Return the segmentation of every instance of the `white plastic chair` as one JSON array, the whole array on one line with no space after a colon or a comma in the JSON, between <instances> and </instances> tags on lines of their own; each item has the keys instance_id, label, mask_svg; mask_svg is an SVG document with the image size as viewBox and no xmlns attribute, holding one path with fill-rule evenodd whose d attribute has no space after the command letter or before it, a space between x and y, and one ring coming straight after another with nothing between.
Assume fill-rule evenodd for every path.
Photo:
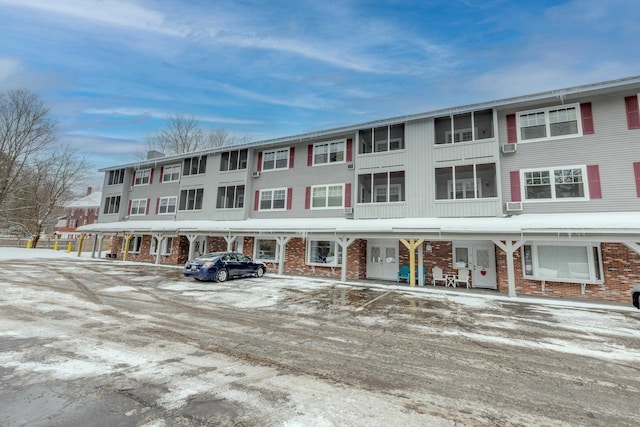
<instances>
[{"instance_id":1,"label":"white plastic chair","mask_svg":"<svg viewBox=\"0 0 640 427\"><path fill-rule=\"evenodd\" d=\"M469 280L470 271L466 268L463 268L458 270L458 274L456 278L454 280L455 285L461 284L465 284L468 289L470 285Z\"/></svg>"},{"instance_id":2,"label":"white plastic chair","mask_svg":"<svg viewBox=\"0 0 640 427\"><path fill-rule=\"evenodd\" d=\"M433 276L432 282L433 286L435 286L437 282L441 282L442 284L446 286L446 279L443 275L443 270L439 267L435 266L432 270Z\"/></svg>"}]
</instances>

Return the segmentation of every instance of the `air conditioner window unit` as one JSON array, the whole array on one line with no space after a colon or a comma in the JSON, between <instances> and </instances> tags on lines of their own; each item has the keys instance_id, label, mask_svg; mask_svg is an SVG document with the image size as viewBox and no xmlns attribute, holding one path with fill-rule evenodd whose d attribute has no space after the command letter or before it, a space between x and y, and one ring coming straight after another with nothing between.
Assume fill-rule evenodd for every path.
<instances>
[{"instance_id":1,"label":"air conditioner window unit","mask_svg":"<svg viewBox=\"0 0 640 427\"><path fill-rule=\"evenodd\" d=\"M260 171L255 171L252 173L252 177L255 178L259 177L260 175Z\"/></svg>"},{"instance_id":2,"label":"air conditioner window unit","mask_svg":"<svg viewBox=\"0 0 640 427\"><path fill-rule=\"evenodd\" d=\"M502 153L505 154L515 153L517 150L517 143L511 143L507 144L503 144L501 147Z\"/></svg>"},{"instance_id":3,"label":"air conditioner window unit","mask_svg":"<svg viewBox=\"0 0 640 427\"><path fill-rule=\"evenodd\" d=\"M507 212L521 212L523 208L522 207L522 202L506 202L505 207Z\"/></svg>"},{"instance_id":4,"label":"air conditioner window unit","mask_svg":"<svg viewBox=\"0 0 640 427\"><path fill-rule=\"evenodd\" d=\"M353 207L347 207L344 209L344 213L348 215L351 214L353 214Z\"/></svg>"},{"instance_id":5,"label":"air conditioner window unit","mask_svg":"<svg viewBox=\"0 0 640 427\"><path fill-rule=\"evenodd\" d=\"M355 167L354 163L347 163L347 168L350 169L354 169Z\"/></svg>"}]
</instances>

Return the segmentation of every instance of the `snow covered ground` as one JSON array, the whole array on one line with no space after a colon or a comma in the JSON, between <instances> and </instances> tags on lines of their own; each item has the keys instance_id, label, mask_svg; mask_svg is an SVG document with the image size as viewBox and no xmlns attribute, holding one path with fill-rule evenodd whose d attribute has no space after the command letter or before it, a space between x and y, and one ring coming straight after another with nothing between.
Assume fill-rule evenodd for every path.
<instances>
[{"instance_id":1,"label":"snow covered ground","mask_svg":"<svg viewBox=\"0 0 640 427\"><path fill-rule=\"evenodd\" d=\"M345 283L316 278L268 276L224 283L202 283L182 278L178 267L95 259L46 249L0 248L0 385L0 425L46 425L52 421L78 426L89 416L109 416L107 424L166 426L212 417L219 424L296 426L479 425L497 424L554 425L582 424L582 413L587 407L596 421L591 425L627 425L639 403L640 382L627 373L640 358L640 313L632 306L481 293L437 287L412 288L371 283ZM16 267L25 264L24 274L16 274ZM516 401L514 408L501 401ZM545 402L547 412L536 409ZM549 389L550 382L562 387ZM416 366L415 358L426 361ZM524 384L510 384L523 378Z\"/></svg>"}]
</instances>

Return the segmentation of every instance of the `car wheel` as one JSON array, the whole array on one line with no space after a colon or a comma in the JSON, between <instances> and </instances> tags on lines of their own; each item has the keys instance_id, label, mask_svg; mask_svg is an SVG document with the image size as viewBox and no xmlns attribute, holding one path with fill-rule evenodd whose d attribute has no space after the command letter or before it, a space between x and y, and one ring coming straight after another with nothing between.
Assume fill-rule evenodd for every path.
<instances>
[{"instance_id":1,"label":"car wheel","mask_svg":"<svg viewBox=\"0 0 640 427\"><path fill-rule=\"evenodd\" d=\"M640 293L634 293L632 297L633 304L635 307L640 309Z\"/></svg>"},{"instance_id":2,"label":"car wheel","mask_svg":"<svg viewBox=\"0 0 640 427\"><path fill-rule=\"evenodd\" d=\"M262 267L259 267L256 272L256 276L258 277L262 277L264 275L265 271L266 270Z\"/></svg>"},{"instance_id":3,"label":"car wheel","mask_svg":"<svg viewBox=\"0 0 640 427\"><path fill-rule=\"evenodd\" d=\"M227 270L223 269L222 269L218 271L216 275L216 280L219 282L223 282L225 281L229 278Z\"/></svg>"}]
</instances>

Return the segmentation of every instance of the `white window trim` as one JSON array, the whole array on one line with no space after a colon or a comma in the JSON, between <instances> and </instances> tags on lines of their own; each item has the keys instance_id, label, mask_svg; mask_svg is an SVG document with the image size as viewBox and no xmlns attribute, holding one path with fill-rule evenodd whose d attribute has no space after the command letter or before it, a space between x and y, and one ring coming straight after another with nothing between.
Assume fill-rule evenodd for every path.
<instances>
[{"instance_id":1,"label":"white window trim","mask_svg":"<svg viewBox=\"0 0 640 427\"><path fill-rule=\"evenodd\" d=\"M558 242L536 241L534 242L527 242L521 246L521 260L523 277L527 279L554 282L588 284L604 284L604 276L602 254L600 244L585 242L580 243L576 242ZM588 252L588 259L590 279L566 278L561 278L541 275L538 263L538 255L537 246L556 246L565 247L570 246L587 248ZM533 275L526 274L525 246L532 246L532 261ZM593 250L595 247L598 252L599 263L597 266L593 257ZM598 271L601 279L596 279Z\"/></svg>"},{"instance_id":2,"label":"white window trim","mask_svg":"<svg viewBox=\"0 0 640 427\"><path fill-rule=\"evenodd\" d=\"M137 254L141 253L142 243L142 236L134 235L129 242L130 245L134 240L139 240L138 250L132 250L127 252L130 254ZM127 242L123 237L122 252L126 251L125 250L125 246ZM136 247L135 243L133 246Z\"/></svg>"},{"instance_id":3,"label":"white window trim","mask_svg":"<svg viewBox=\"0 0 640 427\"><path fill-rule=\"evenodd\" d=\"M166 197L160 197L159 202L158 211L158 215L172 215L176 213L177 213L178 207L178 197L176 196L168 196ZM169 211L165 212L164 213L160 211L160 207L162 204L162 200L167 200L167 209L170 205L168 202L171 198L175 200L174 207L174 211L170 212Z\"/></svg>"},{"instance_id":4,"label":"white window trim","mask_svg":"<svg viewBox=\"0 0 640 427\"><path fill-rule=\"evenodd\" d=\"M148 200L146 199L133 199L135 200L131 200L131 207L129 213L130 216L142 216L146 215L147 211L147 204ZM143 208L143 212L139 214L140 208L141 201L142 202L144 202ZM137 213L132 213L134 208L134 204L137 204Z\"/></svg>"},{"instance_id":5,"label":"white window trim","mask_svg":"<svg viewBox=\"0 0 640 427\"><path fill-rule=\"evenodd\" d=\"M166 166L163 168L162 183L166 183L179 182L180 180L180 176L182 172L182 165L180 164L174 164L172 165ZM165 180L165 174L167 170L167 169L171 169L176 167L178 171L178 175L177 179L173 180L174 179ZM174 174L169 174L172 175Z\"/></svg>"},{"instance_id":6,"label":"white window trim","mask_svg":"<svg viewBox=\"0 0 640 427\"><path fill-rule=\"evenodd\" d=\"M149 167L148 169L144 169L136 171L135 173L134 186L140 186L149 185L149 183L151 179L151 170ZM146 177L146 182L144 182L144 181ZM140 182L137 181L140 179Z\"/></svg>"},{"instance_id":7,"label":"white window trim","mask_svg":"<svg viewBox=\"0 0 640 427\"><path fill-rule=\"evenodd\" d=\"M279 171L286 170L290 168L291 147L285 147L287 148L282 148L270 150L263 151L262 156L261 172ZM286 167L276 167L277 161L277 152L284 152L286 149L287 155L287 163ZM274 167L269 169L265 169L265 159L267 153L272 153L276 154L276 158L274 158Z\"/></svg>"},{"instance_id":8,"label":"white window trim","mask_svg":"<svg viewBox=\"0 0 640 427\"><path fill-rule=\"evenodd\" d=\"M259 202L258 207L258 211L264 211L262 212L273 211L287 211L287 199L288 187L283 187L281 188L261 189L260 192ZM273 208L273 204L274 200L273 196L275 192L280 190L284 190L285 195L284 200L284 208ZM271 208L267 209L262 209L262 197L263 193L268 193L266 192L270 192L272 196L271 201Z\"/></svg>"},{"instance_id":9,"label":"white window trim","mask_svg":"<svg viewBox=\"0 0 640 427\"><path fill-rule=\"evenodd\" d=\"M522 201L524 203L539 203L562 202L569 202L586 201L590 200L588 176L587 175L587 169L586 165L572 165L570 166L565 166L545 167L525 169L520 170L520 178ZM555 176L554 171L559 169L581 169L583 181L584 197L558 198L555 195ZM525 173L530 172L539 172L542 171L548 171L550 174L552 197L547 199L526 199L526 182Z\"/></svg>"},{"instance_id":10,"label":"white window trim","mask_svg":"<svg viewBox=\"0 0 640 427\"><path fill-rule=\"evenodd\" d=\"M199 187L195 188L184 188L179 191L182 193L182 191L187 191L187 196L189 191L194 191L195 193L196 198L194 198L194 208L190 209L186 206L184 207L186 208L181 210L179 206L180 202L180 198L178 195L177 206L177 211L180 212L198 212L203 210L204 204L204 187ZM199 190L203 190L202 202L202 206L199 208L195 208L195 204L197 199L197 191ZM187 204L185 201L185 205Z\"/></svg>"},{"instance_id":11,"label":"white window trim","mask_svg":"<svg viewBox=\"0 0 640 427\"><path fill-rule=\"evenodd\" d=\"M516 121L517 139L518 143L525 143L557 140L561 139L574 138L583 136L581 110L579 102L573 104L568 104L558 105L532 110L522 111L516 113ZM559 109L566 109L568 108L575 108L576 112L577 130L578 132L575 134L554 136L550 136L550 130L549 111ZM520 117L524 115L539 113L544 111L545 115L545 123L547 136L542 138L526 139L521 139L521 134Z\"/></svg>"},{"instance_id":12,"label":"white window trim","mask_svg":"<svg viewBox=\"0 0 640 427\"><path fill-rule=\"evenodd\" d=\"M345 199L345 187L344 183L334 183L336 184L317 185L311 186L311 191L310 196L311 198L309 206L311 210L330 210L337 209L335 210L344 209ZM340 206L328 206L329 191L329 187L336 187L341 186L341 194L342 202ZM319 207L313 207L313 196L315 188L325 188L326 190L325 202L325 206Z\"/></svg>"},{"instance_id":13,"label":"white window trim","mask_svg":"<svg viewBox=\"0 0 640 427\"><path fill-rule=\"evenodd\" d=\"M280 248L278 244L277 243L276 239L260 238L256 238L255 241L253 259L258 260L265 262L277 262L279 258L279 252ZM275 255L273 259L269 258L263 258L260 256L259 249L259 242L262 241L271 241L276 242L275 251Z\"/></svg>"},{"instance_id":14,"label":"white window trim","mask_svg":"<svg viewBox=\"0 0 640 427\"><path fill-rule=\"evenodd\" d=\"M342 256L337 256L339 255L340 247L336 240L328 238L327 239L317 238L315 239L307 239L305 259L305 263L312 266L335 267L342 267ZM310 260L311 250L311 243L315 241L328 241L333 243L333 251L334 255L333 258L333 262L329 263L325 263L313 262Z\"/></svg>"},{"instance_id":15,"label":"white window trim","mask_svg":"<svg viewBox=\"0 0 640 427\"><path fill-rule=\"evenodd\" d=\"M337 164L346 163L347 147L347 139L341 139L339 140L335 140L315 143L313 144L312 161L312 166L324 166ZM343 160L339 161L331 161L330 158L331 153L330 149L331 145L336 143L343 143ZM316 148L323 145L327 145L329 149L327 154L328 158L327 162L321 163L316 163Z\"/></svg>"}]
</instances>

